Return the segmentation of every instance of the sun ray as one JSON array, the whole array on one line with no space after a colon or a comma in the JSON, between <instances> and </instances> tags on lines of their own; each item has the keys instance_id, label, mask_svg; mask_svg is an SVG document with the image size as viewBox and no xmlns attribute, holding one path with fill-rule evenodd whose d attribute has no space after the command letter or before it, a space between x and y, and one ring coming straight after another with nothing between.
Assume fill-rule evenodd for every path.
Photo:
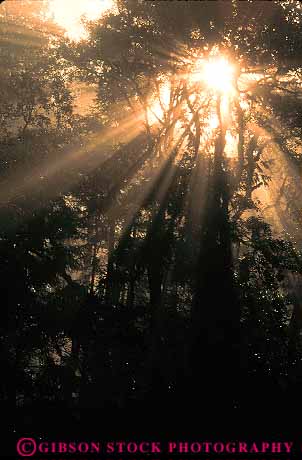
<instances>
[{"instance_id":1,"label":"sun ray","mask_svg":"<svg viewBox=\"0 0 302 460\"><path fill-rule=\"evenodd\" d=\"M292 183L296 192L294 206L297 213L301 213L302 205L302 187L300 174L276 140L282 131L282 127L278 123L276 119L272 119L270 131L262 127L255 123L249 123L248 128L262 138L265 146L261 155L261 168L270 178L267 183L262 183L258 188L253 191L253 198L258 202L260 215L271 224L275 235L281 235L292 239L295 234L297 239L292 241L300 247L302 243L301 238L297 233L297 224L288 212L288 199L286 192L286 188ZM266 110L262 108L261 111L265 117L267 115Z\"/></svg>"},{"instance_id":2,"label":"sun ray","mask_svg":"<svg viewBox=\"0 0 302 460\"><path fill-rule=\"evenodd\" d=\"M148 120L151 125L158 122L163 123L165 114L168 109L170 103L171 95L171 88L169 82L165 82L160 86L159 90L159 94L152 98L149 103L149 107L147 108L147 112Z\"/></svg>"},{"instance_id":3,"label":"sun ray","mask_svg":"<svg viewBox=\"0 0 302 460\"><path fill-rule=\"evenodd\" d=\"M182 155L186 146L185 141L189 133L189 129L193 122L193 118L184 131L178 131L175 137L169 147L166 155L161 157L161 161L157 164L154 172L150 175L150 162L146 161L139 174L143 177L146 176L150 178L140 189L140 193L139 200L136 195L136 202L135 206L132 206L125 219L125 222L122 234L120 236L120 240L126 237L132 225L136 215L147 200L153 194L158 202L162 202L167 194L170 185L176 172L174 164ZM114 206L108 213L114 214Z\"/></svg>"},{"instance_id":4,"label":"sun ray","mask_svg":"<svg viewBox=\"0 0 302 460\"><path fill-rule=\"evenodd\" d=\"M88 162L90 169L101 165L107 158L106 152L110 151L112 143L116 143L121 142L126 143L140 134L144 129L139 121L143 119L142 114L140 119L137 115L126 118L117 128L106 128L95 134L82 146L77 148L66 147L65 153L56 161L52 158L34 171L30 171L29 175L24 177L24 171L16 172L8 179L10 186L8 187L6 182L0 185L0 203L8 203L25 193L33 191L38 183L43 179L48 181L49 191L50 195L56 195L56 189L53 185L61 178L66 189L71 185L64 174L64 171L68 172L70 167L81 169L82 165L87 169Z\"/></svg>"},{"instance_id":5,"label":"sun ray","mask_svg":"<svg viewBox=\"0 0 302 460\"><path fill-rule=\"evenodd\" d=\"M72 41L78 41L87 37L87 31L81 20L82 17L89 21L98 19L106 12L114 8L114 4L113 0L87 0L83 1L77 0L48 0L48 6L46 15L46 18L51 19L57 24L66 30L66 34Z\"/></svg>"}]
</instances>

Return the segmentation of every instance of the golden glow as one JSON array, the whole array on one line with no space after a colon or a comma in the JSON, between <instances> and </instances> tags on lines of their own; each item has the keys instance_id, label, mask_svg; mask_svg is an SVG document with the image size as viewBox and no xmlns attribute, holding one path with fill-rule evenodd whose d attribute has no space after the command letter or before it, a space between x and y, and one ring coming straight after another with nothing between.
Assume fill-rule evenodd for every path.
<instances>
[{"instance_id":1,"label":"golden glow","mask_svg":"<svg viewBox=\"0 0 302 460\"><path fill-rule=\"evenodd\" d=\"M233 133L229 130L227 130L225 138L226 143L225 145L225 149L224 153L227 158L235 158L237 157L238 147L239 136L238 135Z\"/></svg>"},{"instance_id":2,"label":"golden glow","mask_svg":"<svg viewBox=\"0 0 302 460\"><path fill-rule=\"evenodd\" d=\"M88 20L95 20L101 17L103 14L114 6L113 0L48 0L48 6L47 17L52 19L53 21L66 30L66 34L71 40L78 41L87 37L87 32L84 26L81 22L82 17Z\"/></svg>"},{"instance_id":3,"label":"golden glow","mask_svg":"<svg viewBox=\"0 0 302 460\"><path fill-rule=\"evenodd\" d=\"M208 120L208 130L211 131L215 129L219 126L219 120L217 115L215 113L213 116L212 114Z\"/></svg>"},{"instance_id":4,"label":"golden glow","mask_svg":"<svg viewBox=\"0 0 302 460\"><path fill-rule=\"evenodd\" d=\"M159 93L159 97L155 98L155 99L151 104L148 110L148 114L149 122L152 125L160 120L163 120L165 112L168 109L170 101L170 87L168 83L164 83L160 88Z\"/></svg>"},{"instance_id":5,"label":"golden glow","mask_svg":"<svg viewBox=\"0 0 302 460\"><path fill-rule=\"evenodd\" d=\"M198 60L195 66L196 70L193 74L193 81L198 82L202 82L211 90L226 94L231 92L233 88L234 70L233 66L223 57L215 57L207 60Z\"/></svg>"}]
</instances>

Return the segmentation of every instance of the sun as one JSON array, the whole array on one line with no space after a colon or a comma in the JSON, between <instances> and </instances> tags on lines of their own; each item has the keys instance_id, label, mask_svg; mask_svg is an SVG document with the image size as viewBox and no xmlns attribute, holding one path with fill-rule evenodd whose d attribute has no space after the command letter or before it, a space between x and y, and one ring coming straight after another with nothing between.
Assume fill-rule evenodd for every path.
<instances>
[{"instance_id":1,"label":"sun","mask_svg":"<svg viewBox=\"0 0 302 460\"><path fill-rule=\"evenodd\" d=\"M87 32L84 26L81 22L82 17L88 20L94 20L99 18L107 11L114 7L114 0L109 0L48 0L47 11L46 16L51 19L60 26L66 30L66 36L74 41L79 41L87 37Z\"/></svg>"},{"instance_id":2,"label":"sun","mask_svg":"<svg viewBox=\"0 0 302 460\"><path fill-rule=\"evenodd\" d=\"M193 74L193 81L196 82L203 83L208 89L219 93L228 94L233 90L234 74L235 69L228 60L223 57L217 57L219 56L207 59L197 60Z\"/></svg>"},{"instance_id":3,"label":"sun","mask_svg":"<svg viewBox=\"0 0 302 460\"><path fill-rule=\"evenodd\" d=\"M230 63L222 57L220 58L216 58L212 60L205 62L202 69L202 78L208 87L220 92L226 93L231 91L233 87L234 70Z\"/></svg>"}]
</instances>

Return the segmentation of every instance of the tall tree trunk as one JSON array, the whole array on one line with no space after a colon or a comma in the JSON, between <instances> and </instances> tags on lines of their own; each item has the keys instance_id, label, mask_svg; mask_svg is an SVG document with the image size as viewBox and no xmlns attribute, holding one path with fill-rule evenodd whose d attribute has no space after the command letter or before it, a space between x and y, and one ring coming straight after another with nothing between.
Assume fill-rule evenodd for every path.
<instances>
[{"instance_id":1,"label":"tall tree trunk","mask_svg":"<svg viewBox=\"0 0 302 460\"><path fill-rule=\"evenodd\" d=\"M151 397L158 398L162 387L163 379L162 381L161 356L161 347L162 307L162 275L160 267L160 261L155 260L148 268L148 275L150 294L150 309L151 318L149 334L150 338L149 348L150 346L148 367L150 374Z\"/></svg>"},{"instance_id":2,"label":"tall tree trunk","mask_svg":"<svg viewBox=\"0 0 302 460\"><path fill-rule=\"evenodd\" d=\"M219 131L215 144L213 173L209 183L207 208L205 217L203 221L200 252L196 279L197 283L192 312L192 331L189 363L194 390L192 394L195 399L201 388L215 399L216 405L231 404L233 389L236 380L236 371L239 366L239 357L237 353L239 349L239 332L240 320L238 304L236 299L233 276L231 239L228 209L229 203L229 186L227 174L224 168L225 128L220 111L220 102L218 98L217 109L220 122ZM209 404L213 404L212 398L208 399Z\"/></svg>"},{"instance_id":3,"label":"tall tree trunk","mask_svg":"<svg viewBox=\"0 0 302 460\"><path fill-rule=\"evenodd\" d=\"M301 338L300 334L302 329L302 276L290 273L289 276L290 287L292 292L293 305L293 309L289 326L289 336L288 353L290 362L293 362L297 356L297 352L302 345Z\"/></svg>"},{"instance_id":4,"label":"tall tree trunk","mask_svg":"<svg viewBox=\"0 0 302 460\"><path fill-rule=\"evenodd\" d=\"M93 243L92 252L92 257L91 270L90 283L89 292L92 296L94 294L95 282L98 265L97 250L98 252L99 243L95 242Z\"/></svg>"},{"instance_id":5,"label":"tall tree trunk","mask_svg":"<svg viewBox=\"0 0 302 460\"><path fill-rule=\"evenodd\" d=\"M135 294L136 274L135 270L136 266L136 259L135 254L132 258L130 266L130 270L128 286L127 293L127 307L131 309L133 308L134 304ZM133 226L132 235L133 241L136 241L137 231L136 222L134 219Z\"/></svg>"},{"instance_id":6,"label":"tall tree trunk","mask_svg":"<svg viewBox=\"0 0 302 460\"><path fill-rule=\"evenodd\" d=\"M115 221L110 221L108 229L108 254L107 269L105 287L105 300L106 304L112 303L113 297L113 291L115 283L114 280L114 268L113 257L115 238Z\"/></svg>"}]
</instances>

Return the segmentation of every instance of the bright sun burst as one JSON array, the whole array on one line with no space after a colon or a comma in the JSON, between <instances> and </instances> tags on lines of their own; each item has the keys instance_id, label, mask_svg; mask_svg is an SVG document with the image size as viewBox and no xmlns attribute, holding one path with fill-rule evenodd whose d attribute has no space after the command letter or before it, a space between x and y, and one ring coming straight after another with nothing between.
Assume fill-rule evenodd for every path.
<instances>
[{"instance_id":1,"label":"bright sun burst","mask_svg":"<svg viewBox=\"0 0 302 460\"><path fill-rule=\"evenodd\" d=\"M234 73L234 69L232 65L223 57L216 57L206 60L198 60L195 65L196 70L193 74L193 81L198 82L196 81L202 82L210 89L218 92L226 94L231 92L233 88Z\"/></svg>"},{"instance_id":2,"label":"bright sun burst","mask_svg":"<svg viewBox=\"0 0 302 460\"><path fill-rule=\"evenodd\" d=\"M238 95L236 89L236 66L224 56L216 53L208 58L196 59L191 67L191 71L184 74L187 80L189 89L192 93L188 98L188 107L184 99L181 104L181 110L182 116L192 123L192 108L195 103L195 110L198 105L199 98L209 97L210 103L209 107L202 113L203 121L203 132L200 139L204 146L210 146L210 150L214 145L214 140L221 122L225 130L225 142L224 153L227 158L235 158L238 150L238 135L233 133L232 128L233 119L232 103ZM166 117L171 116L171 109L174 105L174 91L168 80L158 82L158 90L150 96L147 112L148 123L152 126L163 127L166 122ZM178 133L183 129L180 123L175 128L174 134Z\"/></svg>"},{"instance_id":3,"label":"bright sun burst","mask_svg":"<svg viewBox=\"0 0 302 460\"><path fill-rule=\"evenodd\" d=\"M48 0L47 16L49 17L60 26L66 30L66 34L71 40L78 41L88 36L84 26L81 22L81 16L88 20L94 20L100 18L103 13L113 8L114 4L113 0Z\"/></svg>"}]
</instances>

